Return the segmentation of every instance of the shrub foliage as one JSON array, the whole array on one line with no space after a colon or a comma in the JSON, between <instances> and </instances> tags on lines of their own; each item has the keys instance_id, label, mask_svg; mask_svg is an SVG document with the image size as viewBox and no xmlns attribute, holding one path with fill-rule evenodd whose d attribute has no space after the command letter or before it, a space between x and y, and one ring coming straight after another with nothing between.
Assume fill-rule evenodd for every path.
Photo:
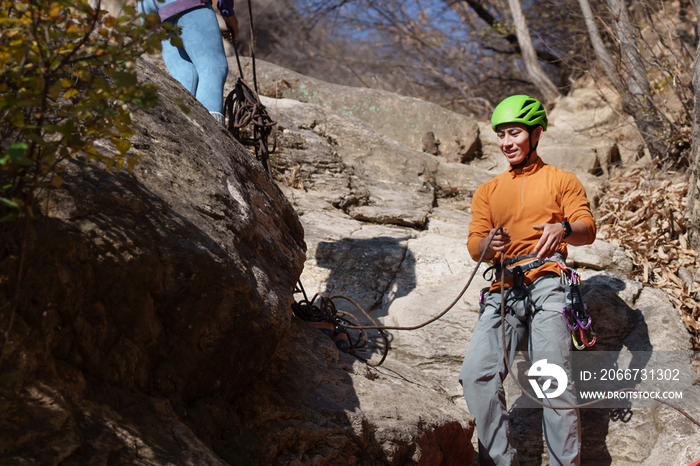
<instances>
[{"instance_id":1,"label":"shrub foliage","mask_svg":"<svg viewBox=\"0 0 700 466\"><path fill-rule=\"evenodd\" d=\"M182 44L168 23L159 27L157 15L137 15L133 8L124 7L124 15L117 18L100 9L100 2L94 7L85 0L0 0L0 263L13 280L12 296L0 304L0 328L4 337L0 342L0 363L13 352L10 335L19 301L28 236L32 232L33 206L38 189L59 187L67 164L80 153L87 161L95 160L109 170L132 169L143 155L131 151L132 111L139 107L146 108L155 104L157 99L157 86L137 81L135 60L143 54L160 50L161 41L169 37L177 45ZM94 144L99 140L111 141L112 153L106 155L97 151Z\"/></svg>"},{"instance_id":2,"label":"shrub foliage","mask_svg":"<svg viewBox=\"0 0 700 466\"><path fill-rule=\"evenodd\" d=\"M139 83L135 71L135 60L144 53L159 50L161 41L169 32L157 28L158 18L141 16L140 22L133 8L124 7L125 15L115 18L84 0L0 0L0 183L0 221L12 223L33 217L32 204L37 188L60 186L65 163L80 153L103 162L107 170L132 169L142 155L129 151L133 108L153 106L158 98L155 85ZM100 139L110 139L116 149L112 155L99 155L93 144Z\"/></svg>"}]
</instances>

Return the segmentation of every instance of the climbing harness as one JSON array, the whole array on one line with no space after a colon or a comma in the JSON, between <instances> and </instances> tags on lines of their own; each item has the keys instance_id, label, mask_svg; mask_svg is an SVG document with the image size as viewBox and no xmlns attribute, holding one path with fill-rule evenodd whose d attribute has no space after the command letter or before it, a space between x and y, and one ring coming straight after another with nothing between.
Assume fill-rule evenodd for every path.
<instances>
[{"instance_id":1,"label":"climbing harness","mask_svg":"<svg viewBox=\"0 0 700 466\"><path fill-rule=\"evenodd\" d=\"M594 345L597 339L592 327L592 320L587 312L587 308L581 293L581 280L579 274L573 269L565 265L565 260L562 254L556 252L552 257L544 260L536 258L538 254L532 254L514 257L488 268L484 273L484 278L491 281L502 272L504 277L513 276L512 286L505 291L505 302L508 303L511 296L518 300L523 300L525 305L517 308L516 316L522 320L527 316L519 313L535 312L534 306L531 299L530 293L524 285L524 272L541 267L548 262L554 262L559 266L561 281L565 290L566 304L562 310L565 322L571 334L573 345L578 351ZM483 305L486 288L482 292L479 304ZM523 264L513 265L528 259L534 259ZM524 327L516 326L509 322L514 327L524 332ZM506 320L510 320L511 313L506 315ZM490 278L486 276L491 272Z\"/></svg>"},{"instance_id":2,"label":"climbing harness","mask_svg":"<svg viewBox=\"0 0 700 466\"><path fill-rule=\"evenodd\" d=\"M224 113L228 118L228 129L241 144L254 148L255 156L262 164L266 171L270 173L269 159L276 149L275 142L271 148L268 140L276 123L271 119L259 98L256 69L253 21L251 2L248 0L250 19L251 43L250 47L253 72L254 90L249 87L243 79L243 72L238 51L234 43L234 49L239 72L239 77L233 89L225 99ZM233 39L233 32L229 26L229 33Z\"/></svg>"},{"instance_id":3,"label":"climbing harness","mask_svg":"<svg viewBox=\"0 0 700 466\"><path fill-rule=\"evenodd\" d=\"M151 0L153 4L154 8L157 11L162 23L172 17L195 8L212 4L212 0L178 0L159 7L156 2L156 0Z\"/></svg>"}]
</instances>

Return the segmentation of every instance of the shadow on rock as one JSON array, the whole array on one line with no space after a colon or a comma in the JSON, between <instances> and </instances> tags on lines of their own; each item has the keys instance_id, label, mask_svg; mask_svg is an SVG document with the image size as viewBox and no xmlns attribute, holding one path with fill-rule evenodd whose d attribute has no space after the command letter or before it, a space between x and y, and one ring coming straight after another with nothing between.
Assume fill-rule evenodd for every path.
<instances>
[{"instance_id":1,"label":"shadow on rock","mask_svg":"<svg viewBox=\"0 0 700 466\"><path fill-rule=\"evenodd\" d=\"M247 163L237 172L225 164L218 169L221 184L208 181L206 171L187 158L179 161L179 171L191 174L188 181L173 189L174 179L163 174L170 159L147 157L137 173L109 174L100 167L72 162L64 173L64 185L40 201L44 215L34 222L39 240L27 247L26 270L12 330L13 349L2 369L19 374L11 386L1 386L0 405L13 405L17 418L30 420L3 440L11 447L0 453L0 463L19 464L24 455L42 459L41 464L54 464L55 457L76 462L77 464L124 449L126 444L139 444L153 453L154 464L176 464L176 456L210 456L200 464L218 464L213 455L201 453L209 449L166 407L168 397L178 406L203 396L218 396L231 401L243 392L271 358L279 343L290 327L291 288L303 265L303 231L290 205L275 186L262 178L266 174ZM15 258L11 255L0 266L0 290L6 304L16 278ZM129 407L139 405L145 416L132 416ZM158 429L149 427L149 422L163 422ZM56 442L45 440L60 432ZM93 439L99 447L85 445ZM268 252L268 257L259 255L260 249ZM105 393L120 393L118 398Z\"/></svg>"},{"instance_id":2,"label":"shadow on rock","mask_svg":"<svg viewBox=\"0 0 700 466\"><path fill-rule=\"evenodd\" d=\"M335 242L320 242L316 250L317 265L331 270L322 294L326 296L343 295L355 301L379 324L377 319L385 316L385 310L391 302L410 293L416 287L415 268L415 260L407 245L409 237L396 238L385 236L363 239L346 238ZM367 359L377 360L388 349L379 331L367 330L366 334L368 342L367 346L357 350L358 356ZM373 325L351 302L341 299L333 299L339 311L349 312L363 325ZM391 332L386 332L389 345L393 339ZM356 340L357 332L351 330L351 337ZM396 280L400 273L402 279Z\"/></svg>"}]
</instances>

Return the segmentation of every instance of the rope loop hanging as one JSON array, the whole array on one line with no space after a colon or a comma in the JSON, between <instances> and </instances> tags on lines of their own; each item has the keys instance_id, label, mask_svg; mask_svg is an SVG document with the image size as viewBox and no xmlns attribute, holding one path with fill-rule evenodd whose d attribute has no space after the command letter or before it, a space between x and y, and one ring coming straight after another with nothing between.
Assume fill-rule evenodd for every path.
<instances>
[{"instance_id":1,"label":"rope loop hanging","mask_svg":"<svg viewBox=\"0 0 700 466\"><path fill-rule=\"evenodd\" d=\"M248 147L253 147L256 159L261 162L266 171L270 173L269 159L276 149L276 143L270 146L269 139L276 124L268 114L265 107L261 102L258 93L256 69L253 20L251 2L248 0L248 5L250 17L250 46L253 72L254 90L243 80L243 72L237 47L234 42L234 49L239 72L239 77L233 89L225 99L224 114L228 119L227 128L240 143ZM229 33L233 39L233 32L229 25Z\"/></svg>"}]
</instances>

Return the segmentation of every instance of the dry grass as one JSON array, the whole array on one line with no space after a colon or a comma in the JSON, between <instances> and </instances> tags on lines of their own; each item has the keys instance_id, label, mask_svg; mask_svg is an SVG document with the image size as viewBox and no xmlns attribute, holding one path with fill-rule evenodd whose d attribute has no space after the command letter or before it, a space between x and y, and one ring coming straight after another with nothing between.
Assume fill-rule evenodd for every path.
<instances>
[{"instance_id":1,"label":"dry grass","mask_svg":"<svg viewBox=\"0 0 700 466\"><path fill-rule=\"evenodd\" d=\"M619 244L630 254L636 267L629 277L666 292L670 300L678 310L684 323L692 335L695 348L700 350L700 306L696 297L700 297L700 283L693 281L698 254L689 247L683 216L688 188L688 181L673 178L669 175L653 175L642 169L636 168L625 172L611 179L601 196L597 210L599 238Z\"/></svg>"}]
</instances>

